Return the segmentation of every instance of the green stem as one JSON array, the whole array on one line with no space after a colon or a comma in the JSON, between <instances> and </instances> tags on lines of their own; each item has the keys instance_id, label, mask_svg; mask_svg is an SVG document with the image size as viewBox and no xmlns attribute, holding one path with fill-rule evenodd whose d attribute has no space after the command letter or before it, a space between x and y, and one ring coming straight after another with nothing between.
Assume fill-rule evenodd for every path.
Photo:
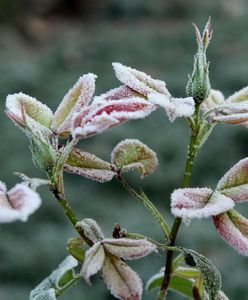
<instances>
[{"instance_id":1,"label":"green stem","mask_svg":"<svg viewBox=\"0 0 248 300\"><path fill-rule=\"evenodd\" d=\"M146 207L157 221L158 222L163 233L167 241L170 241L170 230L168 225L165 221L163 217L156 207L153 204L147 197L144 193L139 194L132 188L122 176L120 173L118 176L118 180L122 183L123 187L136 199L143 204L144 207Z\"/></svg>"},{"instance_id":2,"label":"green stem","mask_svg":"<svg viewBox=\"0 0 248 300\"><path fill-rule=\"evenodd\" d=\"M50 188L55 197L58 201L59 204L63 210L68 219L73 226L74 228L90 247L94 244L93 243L90 239L89 240L82 229L76 225L78 221L76 215L70 206L65 196L64 189L63 178L61 177L59 178L55 181L51 175L50 177L51 183Z\"/></svg>"},{"instance_id":3,"label":"green stem","mask_svg":"<svg viewBox=\"0 0 248 300\"><path fill-rule=\"evenodd\" d=\"M196 105L194 119L195 126L191 128L190 143L189 143L187 160L186 163L182 187L185 188L189 187L192 170L194 161L198 150L197 143L197 136L199 131L200 119L200 105ZM157 300L163 300L165 299L170 282L172 270L173 257L174 251L168 250L166 260L165 266L164 277L161 286L160 291L157 297ZM180 217L176 217L172 226L170 233L170 242L169 246L174 246L176 241L177 236L182 220Z\"/></svg>"}]
</instances>

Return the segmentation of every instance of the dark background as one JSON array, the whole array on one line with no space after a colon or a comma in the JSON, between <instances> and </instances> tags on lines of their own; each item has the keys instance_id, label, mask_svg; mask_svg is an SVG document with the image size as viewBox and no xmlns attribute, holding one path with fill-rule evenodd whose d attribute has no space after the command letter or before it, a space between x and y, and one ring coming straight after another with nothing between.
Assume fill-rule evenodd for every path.
<instances>
[{"instance_id":1,"label":"dark background","mask_svg":"<svg viewBox=\"0 0 248 300\"><path fill-rule=\"evenodd\" d=\"M188 73L192 71L193 54L196 48L192 22L197 23L202 29L210 14L213 20L214 36L209 49L210 71L212 87L223 91L226 96L248 84L248 35L247 0L210 1L182 0L165 1L159 0L100 0L83 1L75 0L22 0L16 1L0 0L0 121L1 135L0 158L0 179L8 184L9 189L18 180L12 173L17 170L31 176L45 177L33 167L27 139L4 114L5 99L7 94L21 91L31 95L55 109L66 92L83 73L93 72L98 75L96 95L119 85L111 68L111 62L118 61L144 71L156 78L165 80L171 93L176 96L184 96ZM66 255L65 247L67 239L76 235L56 202L44 186L40 191L43 201L41 208L25 223L4 224L0 228L0 300L28 300L29 291L51 272ZM178 120L171 125L162 109L157 111L145 120L135 121L80 143L81 148L96 154L105 159L109 159L112 148L123 138L138 138L157 152L160 164L155 173L142 181L135 175L128 176L133 185L143 188L171 224L172 220L169 210L171 192L181 185L187 148L188 132L185 120ZM80 218L91 217L97 220L108 237L111 233L113 225L116 221L131 232L139 232L160 240L162 236L157 225L147 211L126 193L115 179L112 183L100 184L76 176L66 175L65 180L68 199ZM223 289L231 299L248 299L247 270L247 259L238 254L220 239L210 219L201 221L192 221L189 227L183 226L177 242L205 254L214 262L223 275ZM248 155L248 131L242 127L219 125L200 152L195 165L192 182L193 186L214 186L220 177L235 163ZM82 280L77 287L67 292L61 299L76 300L112 299L98 275L93 278L93 287L89 288ZM144 282L163 265L164 257L152 256L129 264L139 271ZM143 299L155 299L156 292L144 294ZM237 209L248 215L247 204L242 204ZM167 299L181 299L179 295L171 294Z\"/></svg>"}]
</instances>

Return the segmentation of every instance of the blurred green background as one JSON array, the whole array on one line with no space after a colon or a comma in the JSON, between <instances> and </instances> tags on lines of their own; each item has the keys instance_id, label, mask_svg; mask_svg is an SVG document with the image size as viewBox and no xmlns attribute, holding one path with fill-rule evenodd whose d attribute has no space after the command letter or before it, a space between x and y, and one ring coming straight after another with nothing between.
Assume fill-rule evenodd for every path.
<instances>
[{"instance_id":1,"label":"blurred green background","mask_svg":"<svg viewBox=\"0 0 248 300\"><path fill-rule=\"evenodd\" d=\"M248 84L248 17L248 3L244 0L221 0L217 1L177 0L121 0L84 1L76 0L22 0L16 1L0 0L0 121L1 135L0 158L1 165L0 178L10 187L18 181L12 172L19 171L31 176L45 176L33 167L27 141L25 137L3 113L6 94L22 91L35 97L55 109L65 93L83 73L93 72L98 75L96 95L119 85L111 68L111 62L118 61L144 71L156 78L165 80L170 91L176 96L184 96L188 73L192 71L193 54L196 49L192 21L203 27L208 17L212 16L214 35L209 49L210 71L212 87L223 91L226 96ZM27 300L30 290L49 274L66 255L65 247L67 239L76 235L55 201L45 188L40 188L43 205L26 223L17 222L0 226L0 300ZM108 160L112 149L123 138L138 138L157 152L160 164L155 173L141 181L136 175L129 175L129 180L134 186L143 188L171 224L172 220L169 211L169 199L171 191L181 185L187 147L188 131L185 120L178 120L170 125L163 110L158 110L145 120L135 121L80 143L80 147ZM106 235L111 235L113 224L117 221L130 232L140 232L161 241L161 234L157 225L144 208L127 194L116 180L110 183L100 184L76 176L65 175L67 197L80 218L92 217L101 225ZM178 239L179 243L203 253L217 265L223 276L223 289L231 299L248 299L247 271L248 261L224 243L217 234L210 219L200 222L194 221L187 227L183 225ZM248 134L246 128L220 125L214 131L211 137L197 157L192 182L194 186L214 186L220 177L237 161L248 155ZM93 287L89 288L82 280L77 287L67 292L61 299L66 300L79 300L112 299L98 275L93 278ZM130 263L142 276L144 282L162 266L165 258L152 255L144 259ZM143 299L155 299L156 292L144 294ZM247 204L242 204L237 209L248 215ZM182 299L178 295L170 294L168 299Z\"/></svg>"}]
</instances>

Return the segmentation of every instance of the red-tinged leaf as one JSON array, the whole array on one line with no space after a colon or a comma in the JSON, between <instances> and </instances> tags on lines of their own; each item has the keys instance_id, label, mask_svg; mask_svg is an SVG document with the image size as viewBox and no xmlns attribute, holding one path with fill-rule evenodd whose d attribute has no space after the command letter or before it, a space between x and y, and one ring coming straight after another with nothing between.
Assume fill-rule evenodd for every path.
<instances>
[{"instance_id":1,"label":"red-tinged leaf","mask_svg":"<svg viewBox=\"0 0 248 300\"><path fill-rule=\"evenodd\" d=\"M143 177L150 174L154 171L158 164L156 153L147 146L138 140L132 139L126 139L118 144L113 150L111 155L111 159L112 163L116 165L118 169L122 172L126 172L134 169L138 169L137 170L141 177Z\"/></svg>"},{"instance_id":2,"label":"red-tinged leaf","mask_svg":"<svg viewBox=\"0 0 248 300\"><path fill-rule=\"evenodd\" d=\"M235 210L231 210L226 213L221 214L217 216L214 216L213 219L215 225L218 232L224 240L241 254L248 256L248 219L245 218L236 211Z\"/></svg>"},{"instance_id":3,"label":"red-tinged leaf","mask_svg":"<svg viewBox=\"0 0 248 300\"><path fill-rule=\"evenodd\" d=\"M125 300L140 300L142 292L142 282L138 274L134 271L123 261L117 258L110 254L107 254L103 265L102 274L103 279L106 284L112 295L118 299Z\"/></svg>"},{"instance_id":4,"label":"red-tinged leaf","mask_svg":"<svg viewBox=\"0 0 248 300\"><path fill-rule=\"evenodd\" d=\"M7 193L4 183L0 182L0 223L6 223L16 221L16 220L27 221L29 215L35 212L41 204L41 200L39 196L36 192L31 189L24 183L18 184L9 191Z\"/></svg>"},{"instance_id":5,"label":"red-tinged leaf","mask_svg":"<svg viewBox=\"0 0 248 300\"><path fill-rule=\"evenodd\" d=\"M248 201L248 158L246 158L241 160L230 169L221 179L218 183L217 188L222 193L236 202L241 202Z\"/></svg>"},{"instance_id":6,"label":"red-tinged leaf","mask_svg":"<svg viewBox=\"0 0 248 300\"><path fill-rule=\"evenodd\" d=\"M158 92L159 93L165 94L169 94L168 90L167 90L165 82L153 78L145 73L124 65L120 63L116 62L112 64L117 78L124 84L136 92L137 92L142 95L146 96L150 93Z\"/></svg>"},{"instance_id":7,"label":"red-tinged leaf","mask_svg":"<svg viewBox=\"0 0 248 300\"><path fill-rule=\"evenodd\" d=\"M103 183L111 180L117 174L112 169L111 164L101 159L90 153L79 150L81 149L74 148L69 155L69 156L64 167L64 170L70 173L76 174L87 178L96 181Z\"/></svg>"},{"instance_id":8,"label":"red-tinged leaf","mask_svg":"<svg viewBox=\"0 0 248 300\"><path fill-rule=\"evenodd\" d=\"M103 101L122 100L128 98L139 97L144 98L143 96L131 89L127 86L126 85L122 85L122 86L112 89L105 93L100 95L101 96L94 97L93 103L97 103Z\"/></svg>"},{"instance_id":9,"label":"red-tinged leaf","mask_svg":"<svg viewBox=\"0 0 248 300\"><path fill-rule=\"evenodd\" d=\"M91 73L81 76L76 83L68 92L64 97L62 101L56 111L52 123L52 127L54 131L61 135L65 136L69 135L72 128L72 123L73 115L78 112L89 104L92 98L95 91L95 80L97 76L94 74Z\"/></svg>"},{"instance_id":10,"label":"red-tinged leaf","mask_svg":"<svg viewBox=\"0 0 248 300\"><path fill-rule=\"evenodd\" d=\"M125 259L129 259L129 260L141 258L146 256L152 252L156 251L157 250L155 245L144 239L142 240L136 240L130 239L121 238L117 239L103 239L102 244L107 251L117 257Z\"/></svg>"},{"instance_id":11,"label":"red-tinged leaf","mask_svg":"<svg viewBox=\"0 0 248 300\"><path fill-rule=\"evenodd\" d=\"M145 100L135 97L130 99L101 102L96 103L81 112L75 117L74 121L74 125L73 138L86 138L90 136L98 134L114 126L122 124L129 120L134 119L138 119L143 118L147 116L157 108L152 104Z\"/></svg>"},{"instance_id":12,"label":"red-tinged leaf","mask_svg":"<svg viewBox=\"0 0 248 300\"><path fill-rule=\"evenodd\" d=\"M222 194L218 192L214 192L210 189L206 188L187 188L183 189L178 189L173 192L171 196L171 210L172 214L183 219L184 222L188 223L192 219L197 218L199 219L217 215L230 209L234 207L234 202L229 198Z\"/></svg>"},{"instance_id":13,"label":"red-tinged leaf","mask_svg":"<svg viewBox=\"0 0 248 300\"><path fill-rule=\"evenodd\" d=\"M93 275L97 273L98 271L102 269L105 257L104 249L100 242L97 242L86 252L85 257L84 263L81 271L82 275L86 281L86 282L90 283L89 278Z\"/></svg>"}]
</instances>

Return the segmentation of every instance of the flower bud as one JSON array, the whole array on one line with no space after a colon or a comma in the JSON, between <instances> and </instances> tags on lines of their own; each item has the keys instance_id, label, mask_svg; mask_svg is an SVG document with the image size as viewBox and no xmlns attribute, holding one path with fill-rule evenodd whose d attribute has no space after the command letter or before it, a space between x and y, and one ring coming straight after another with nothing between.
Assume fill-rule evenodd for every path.
<instances>
[{"instance_id":1,"label":"flower bud","mask_svg":"<svg viewBox=\"0 0 248 300\"><path fill-rule=\"evenodd\" d=\"M187 95L194 98L196 103L200 103L207 98L210 92L211 88L209 78L209 62L207 62L206 54L206 50L208 46L211 39L212 34L211 27L211 21L210 18L206 25L202 35L200 34L199 30L195 25L196 37L198 48L197 52L194 58L194 65L193 72L189 79L186 89Z\"/></svg>"}]
</instances>

